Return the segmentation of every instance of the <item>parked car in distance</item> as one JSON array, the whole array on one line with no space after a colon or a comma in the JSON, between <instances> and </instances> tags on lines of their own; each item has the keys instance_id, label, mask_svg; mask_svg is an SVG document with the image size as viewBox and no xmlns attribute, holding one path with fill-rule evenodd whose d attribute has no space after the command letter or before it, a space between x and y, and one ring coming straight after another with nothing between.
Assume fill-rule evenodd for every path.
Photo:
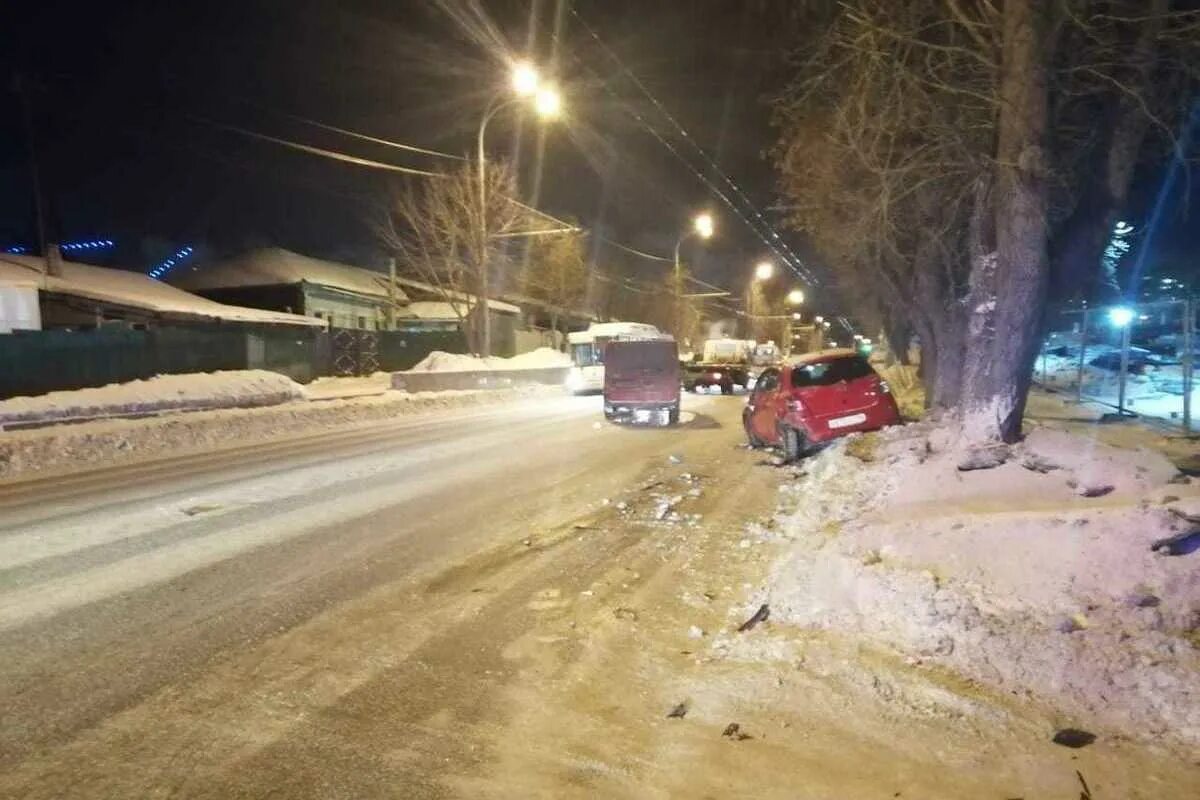
<instances>
[{"instance_id":1,"label":"parked car in distance","mask_svg":"<svg viewBox=\"0 0 1200 800\"><path fill-rule=\"evenodd\" d=\"M782 367L765 369L759 376L743 413L743 423L751 446L779 446L789 461L800 458L818 445L850 433L877 429L901 422L899 410L888 386L863 357L853 350L832 350L807 354Z\"/></svg>"},{"instance_id":2,"label":"parked car in distance","mask_svg":"<svg viewBox=\"0 0 1200 800\"><path fill-rule=\"evenodd\" d=\"M616 340L609 342L605 350L604 393L604 413L608 420L649 424L672 425L678 422L680 405L680 370L676 343L671 337L631 340Z\"/></svg>"}]
</instances>

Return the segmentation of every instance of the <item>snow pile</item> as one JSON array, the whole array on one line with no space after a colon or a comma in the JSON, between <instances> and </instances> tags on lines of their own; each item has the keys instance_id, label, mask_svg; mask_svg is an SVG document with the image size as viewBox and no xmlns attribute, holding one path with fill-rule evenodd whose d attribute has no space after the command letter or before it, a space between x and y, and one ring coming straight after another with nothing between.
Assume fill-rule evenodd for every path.
<instances>
[{"instance_id":1,"label":"snow pile","mask_svg":"<svg viewBox=\"0 0 1200 800\"><path fill-rule=\"evenodd\" d=\"M1180 480L1171 464L1155 452L1118 450L1075 435L1037 430L999 468L958 472L959 453L938 451L936 429L925 424L840 443L812 460L806 475L788 489L804 502L779 521L792 543L772 570L768 596L773 620L865 635L908 656L912 662L946 667L997 690L1031 695L1058 710L1071 724L1190 747L1200 744L1200 572L1194 547L1161 547L1161 541L1200 528L1200 486Z\"/></svg>"},{"instance_id":2,"label":"snow pile","mask_svg":"<svg viewBox=\"0 0 1200 800\"><path fill-rule=\"evenodd\" d=\"M284 375L264 370L246 370L159 376L95 388L53 392L40 396L11 398L0 402L0 427L19 422L50 422L61 420L147 413L172 410L266 406L306 399L304 388Z\"/></svg>"},{"instance_id":3,"label":"snow pile","mask_svg":"<svg viewBox=\"0 0 1200 800\"><path fill-rule=\"evenodd\" d=\"M7 432L0 436L0 480L38 474L75 472L121 464L245 446L367 426L376 427L393 423L400 417L428 415L456 409L529 400L539 396L559 397L561 391L532 387L494 391L456 391L409 394L391 392L374 396L251 408L231 408L137 419L108 419L79 424Z\"/></svg>"},{"instance_id":4,"label":"snow pile","mask_svg":"<svg viewBox=\"0 0 1200 800\"><path fill-rule=\"evenodd\" d=\"M469 355L448 353L441 351L433 351L409 371L415 372L453 372L476 371L496 371L522 369L544 369L569 367L572 363L569 356L556 350L544 347L509 358L493 357L485 358Z\"/></svg>"}]
</instances>

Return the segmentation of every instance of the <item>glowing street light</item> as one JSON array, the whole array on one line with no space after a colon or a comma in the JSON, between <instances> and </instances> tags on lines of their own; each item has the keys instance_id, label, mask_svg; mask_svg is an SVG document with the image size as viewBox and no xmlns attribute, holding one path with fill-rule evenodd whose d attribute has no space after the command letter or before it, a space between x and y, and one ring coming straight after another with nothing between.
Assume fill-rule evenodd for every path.
<instances>
[{"instance_id":1,"label":"glowing street light","mask_svg":"<svg viewBox=\"0 0 1200 800\"><path fill-rule=\"evenodd\" d=\"M705 212L696 216L693 222L694 231L703 239L711 238L714 232L714 220L711 214Z\"/></svg>"},{"instance_id":2,"label":"glowing street light","mask_svg":"<svg viewBox=\"0 0 1200 800\"><path fill-rule=\"evenodd\" d=\"M756 280L769 280L774 274L774 265L768 261L758 262L755 268L755 276Z\"/></svg>"},{"instance_id":3,"label":"glowing street light","mask_svg":"<svg viewBox=\"0 0 1200 800\"><path fill-rule=\"evenodd\" d=\"M792 305L799 305L803 304L805 297L804 292L799 289L792 289L787 296L787 302Z\"/></svg>"},{"instance_id":4,"label":"glowing street light","mask_svg":"<svg viewBox=\"0 0 1200 800\"><path fill-rule=\"evenodd\" d=\"M553 119L560 116L562 108L562 99L560 93L552 87L545 87L538 90L534 97L534 109L542 119Z\"/></svg>"},{"instance_id":5,"label":"glowing street light","mask_svg":"<svg viewBox=\"0 0 1200 800\"><path fill-rule=\"evenodd\" d=\"M519 96L525 97L533 95L539 88L540 79L536 68L528 62L519 62L513 68L511 79L514 92Z\"/></svg>"},{"instance_id":6,"label":"glowing street light","mask_svg":"<svg viewBox=\"0 0 1200 800\"><path fill-rule=\"evenodd\" d=\"M1108 311L1108 317L1110 322L1114 327L1123 328L1127 327L1133 320L1135 316L1135 311L1126 307L1114 307Z\"/></svg>"},{"instance_id":7,"label":"glowing street light","mask_svg":"<svg viewBox=\"0 0 1200 800\"><path fill-rule=\"evenodd\" d=\"M798 312L794 312L792 315L792 319L795 321L800 321L801 319L801 314Z\"/></svg>"}]
</instances>

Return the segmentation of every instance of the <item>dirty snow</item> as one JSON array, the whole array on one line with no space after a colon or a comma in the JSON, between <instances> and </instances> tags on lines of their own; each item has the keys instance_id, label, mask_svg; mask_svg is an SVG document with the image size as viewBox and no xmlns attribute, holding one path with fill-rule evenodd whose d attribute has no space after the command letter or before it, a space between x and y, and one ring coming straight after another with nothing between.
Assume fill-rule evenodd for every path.
<instances>
[{"instance_id":1,"label":"dirty snow","mask_svg":"<svg viewBox=\"0 0 1200 800\"><path fill-rule=\"evenodd\" d=\"M49 422L60 420L146 413L171 410L266 406L306 399L305 389L284 375L266 370L241 370L173 375L163 375L100 387L56 392L30 397L22 396L0 401L0 427L17 422Z\"/></svg>"},{"instance_id":2,"label":"dirty snow","mask_svg":"<svg viewBox=\"0 0 1200 800\"><path fill-rule=\"evenodd\" d=\"M804 476L783 488L800 502L779 520L788 549L773 567L766 597L774 620L810 628L861 634L922 664L949 668L994 690L1032 696L1078 726L1190 747L1200 744L1200 655L1197 651L1200 633L1200 552L1172 557L1151 551L1153 542L1197 527L1200 485L1180 481L1174 467L1160 454L1147 450L1123 450L1059 431L1036 429L999 468L962 473L955 468L959 454L941 445L950 439L927 423L842 442L807 462ZM1112 486L1103 497L1081 497L1079 486Z\"/></svg>"},{"instance_id":3,"label":"dirty snow","mask_svg":"<svg viewBox=\"0 0 1200 800\"><path fill-rule=\"evenodd\" d=\"M544 347L509 358L494 357L484 358L472 355L448 353L441 351L433 351L409 371L415 372L441 372L486 371L521 369L539 369L569 367L572 363L569 356L551 348Z\"/></svg>"}]
</instances>

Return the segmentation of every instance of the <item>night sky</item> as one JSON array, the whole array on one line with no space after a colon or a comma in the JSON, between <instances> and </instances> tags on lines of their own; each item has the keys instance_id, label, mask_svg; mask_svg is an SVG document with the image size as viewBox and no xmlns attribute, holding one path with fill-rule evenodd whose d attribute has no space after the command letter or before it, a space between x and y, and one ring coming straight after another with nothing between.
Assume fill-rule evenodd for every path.
<instances>
[{"instance_id":1,"label":"night sky","mask_svg":"<svg viewBox=\"0 0 1200 800\"><path fill-rule=\"evenodd\" d=\"M739 292L755 261L772 256L758 236L703 183L696 169L732 196L732 189L704 164L691 142L707 152L750 201L740 212L759 211L820 279L825 275L820 262L769 208L776 202L772 169L763 154L773 140L766 100L782 79L792 2L576 0L573 11L553 0L486 2L485 23L471 15L472 3L396 0L98 3L14 2L0 13L0 52L6 113L0 116L0 245L34 242L33 209L19 98L11 89L12 75L27 75L51 230L60 241L105 237L123 243L112 261L145 270L180 244L197 244L213 257L262 243L357 263L378 263L379 256L367 220L395 177L254 141L209 124L225 123L366 158L425 169L453 163L333 135L295 119L308 118L375 136L454 154L470 153L481 110L506 80L504 58L526 53L554 68L569 107L569 118L542 131L530 116L500 115L489 132L489 151L519 157L524 193L553 215L568 216L633 247L667 255L693 212L708 209L718 217L718 236L709 246L690 250L702 276ZM622 72L623 63L692 136L686 140ZM667 265L633 259L624 265L656 281ZM1186 241L1187 226L1174 215L1168 242ZM608 247L598 254L603 264L626 257ZM586 22L612 52L596 43Z\"/></svg>"}]
</instances>

